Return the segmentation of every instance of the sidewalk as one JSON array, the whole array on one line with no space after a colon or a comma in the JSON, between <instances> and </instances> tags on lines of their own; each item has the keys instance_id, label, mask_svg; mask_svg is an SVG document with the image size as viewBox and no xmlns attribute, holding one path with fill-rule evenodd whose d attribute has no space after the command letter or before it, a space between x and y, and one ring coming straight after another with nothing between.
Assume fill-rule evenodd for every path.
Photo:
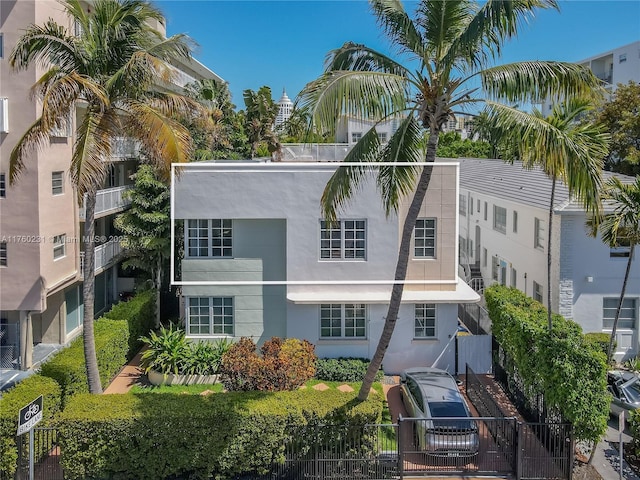
<instances>
[{"instance_id":1,"label":"sidewalk","mask_svg":"<svg viewBox=\"0 0 640 480\"><path fill-rule=\"evenodd\" d=\"M123 394L128 392L135 385L142 385L143 370L140 366L142 354L147 347L143 347L123 369L118 374L103 392L105 394Z\"/></svg>"}]
</instances>

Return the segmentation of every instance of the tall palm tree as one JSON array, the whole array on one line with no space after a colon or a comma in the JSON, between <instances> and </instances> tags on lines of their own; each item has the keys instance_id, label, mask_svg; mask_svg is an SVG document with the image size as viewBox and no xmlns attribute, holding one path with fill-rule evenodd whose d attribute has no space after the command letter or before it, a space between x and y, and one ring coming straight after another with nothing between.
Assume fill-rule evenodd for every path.
<instances>
[{"instance_id":1,"label":"tall palm tree","mask_svg":"<svg viewBox=\"0 0 640 480\"><path fill-rule=\"evenodd\" d=\"M617 327L623 303L634 254L635 247L640 244L640 176L636 176L635 182L631 184L625 184L615 177L610 178L605 184L601 197L603 201L613 204L613 213L605 214L599 225L589 221L594 236L600 231L603 242L612 247L623 245L629 247L629 255L621 291L613 322L612 329L607 355L609 362L612 358Z\"/></svg>"},{"instance_id":2,"label":"tall palm tree","mask_svg":"<svg viewBox=\"0 0 640 480\"><path fill-rule=\"evenodd\" d=\"M254 158L261 143L266 143L268 150L271 154L277 154L280 150L281 146L279 142L278 137L274 129L275 121L279 108L278 104L273 101L270 87L266 86L262 86L257 92L250 89L244 90L243 95L246 108L245 115L245 129L250 145L250 158Z\"/></svg>"},{"instance_id":3,"label":"tall palm tree","mask_svg":"<svg viewBox=\"0 0 640 480\"><path fill-rule=\"evenodd\" d=\"M538 165L552 181L548 217L547 260L547 300L548 330L552 331L551 287L552 241L553 214L557 181L561 180L568 188L570 195L578 198L596 221L600 213L600 192L602 185L602 172L610 138L603 125L579 121L587 112L595 107L590 99L572 98L556 104L546 119L539 110L534 109L532 114L524 114L511 107L490 102L488 107L494 131L500 136L510 135L519 157L527 169Z\"/></svg>"},{"instance_id":4,"label":"tall palm tree","mask_svg":"<svg viewBox=\"0 0 640 480\"><path fill-rule=\"evenodd\" d=\"M84 302L83 338L89 389L91 393L101 393L102 389L98 370L93 332L94 304L94 216L97 190L104 184L106 160L111 156L113 138L125 135L140 141L149 161L155 163L167 174L170 162L187 161L191 151L191 141L187 131L174 118L179 114L185 115L197 107L182 96L154 91L154 86L171 82L174 74L167 62L190 56L188 40L182 35L165 38L149 25L152 21L164 21L161 12L145 0L95 0L89 12L85 11L80 0L60 0L62 7L81 30L77 36L51 19L42 25L30 25L19 40L8 61L15 70L23 70L35 64L50 66L31 89L42 104L42 114L21 138L11 153L10 164L10 180L14 183L25 168L25 162L31 152L45 144L51 132L65 124L78 107L76 137L69 171L81 203L84 198L86 214L84 236L85 255L83 292Z\"/></svg>"},{"instance_id":5,"label":"tall palm tree","mask_svg":"<svg viewBox=\"0 0 640 480\"><path fill-rule=\"evenodd\" d=\"M399 118L399 127L385 146L381 146L374 125L344 158L349 167L339 168L326 186L321 202L326 219L335 219L337 210L347 203L370 170L357 163L383 161L409 165L419 161L434 162L440 133L444 124L456 114L487 99L522 103L546 97L584 95L598 83L589 70L574 64L536 61L495 66L491 63L500 53L504 42L516 35L521 24L533 16L537 9L558 8L555 0L488 0L482 3L469 0L420 0L412 19L399 0L370 0L370 5L382 29L399 55L398 60L360 44L349 42L328 54L325 74L305 87L297 103L310 111L318 131L334 131L339 117L345 115L381 121ZM413 166L408 168L382 167L377 168L377 182L387 214L397 210L400 198L413 194L403 226L391 297L383 331L359 393L360 400L367 397L392 336L401 302L413 230L430 181L433 166ZM425 130L429 133L425 151L422 139Z\"/></svg>"}]
</instances>

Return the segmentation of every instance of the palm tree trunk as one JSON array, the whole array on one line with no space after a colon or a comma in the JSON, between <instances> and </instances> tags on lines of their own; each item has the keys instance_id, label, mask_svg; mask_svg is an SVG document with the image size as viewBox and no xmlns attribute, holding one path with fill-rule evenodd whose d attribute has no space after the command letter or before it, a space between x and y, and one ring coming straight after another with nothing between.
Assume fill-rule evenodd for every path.
<instances>
[{"instance_id":1,"label":"palm tree trunk","mask_svg":"<svg viewBox=\"0 0 640 480\"><path fill-rule=\"evenodd\" d=\"M385 320L383 330L374 355L369 365L357 397L361 402L367 399L377 373L381 367L383 359L392 337L400 307L404 287L404 283L394 283L388 310ZM425 166L422 170L415 192L404 222L394 280L399 281L405 281L410 252L411 240L417 219L428 188L433 170L433 166ZM429 139L426 158L426 162L434 162L439 136L437 132L431 132Z\"/></svg>"},{"instance_id":2,"label":"palm tree trunk","mask_svg":"<svg viewBox=\"0 0 640 480\"><path fill-rule=\"evenodd\" d=\"M629 277L631 265L633 261L634 250L636 245L632 242L630 247L629 258L627 264L624 278L621 292L613 323L611 335L607 355L607 359L609 363L612 359L613 353L613 348L615 341L616 332L619 319Z\"/></svg>"},{"instance_id":3,"label":"palm tree trunk","mask_svg":"<svg viewBox=\"0 0 640 480\"><path fill-rule=\"evenodd\" d=\"M160 313L161 295L160 295L162 284L162 257L158 256L156 267L156 271L154 276L154 280L156 291L156 312L155 327L159 329L160 323Z\"/></svg>"},{"instance_id":4,"label":"palm tree trunk","mask_svg":"<svg viewBox=\"0 0 640 480\"><path fill-rule=\"evenodd\" d=\"M551 292L551 276L552 254L551 250L552 242L552 232L553 212L557 177L554 175L552 178L552 185L548 221L547 257L547 302L548 330L551 334L553 325L552 323Z\"/></svg>"},{"instance_id":5,"label":"palm tree trunk","mask_svg":"<svg viewBox=\"0 0 640 480\"><path fill-rule=\"evenodd\" d=\"M97 360L94 335L94 300L95 278L95 227L94 223L96 196L96 189L92 188L85 196L85 246L83 296L84 308L83 331L83 340L84 352L89 391L94 394L102 394L102 389Z\"/></svg>"}]
</instances>

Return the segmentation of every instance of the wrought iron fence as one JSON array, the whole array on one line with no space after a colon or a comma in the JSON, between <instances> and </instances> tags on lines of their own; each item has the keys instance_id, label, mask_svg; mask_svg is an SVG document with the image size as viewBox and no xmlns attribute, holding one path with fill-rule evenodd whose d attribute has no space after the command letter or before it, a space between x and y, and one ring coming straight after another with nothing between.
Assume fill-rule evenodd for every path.
<instances>
[{"instance_id":1,"label":"wrought iron fence","mask_svg":"<svg viewBox=\"0 0 640 480\"><path fill-rule=\"evenodd\" d=\"M63 471L60 462L60 449L58 443L58 432L55 428L37 427L34 430L34 480L63 480ZM29 435L25 434L16 438L18 449L18 459L17 470L15 478L20 480L29 478ZM5 475L2 479L6 479L13 478Z\"/></svg>"}]
</instances>

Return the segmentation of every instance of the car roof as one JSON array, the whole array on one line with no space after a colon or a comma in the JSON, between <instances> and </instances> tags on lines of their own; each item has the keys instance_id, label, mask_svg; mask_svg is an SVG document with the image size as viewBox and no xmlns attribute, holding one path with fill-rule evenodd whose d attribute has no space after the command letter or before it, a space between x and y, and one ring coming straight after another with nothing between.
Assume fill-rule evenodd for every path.
<instances>
[{"instance_id":1,"label":"car roof","mask_svg":"<svg viewBox=\"0 0 640 480\"><path fill-rule=\"evenodd\" d=\"M418 385L422 393L424 399L428 402L457 402L464 403L455 380L449 373L443 370L432 368L412 368L404 371L403 376L413 378Z\"/></svg>"}]
</instances>

